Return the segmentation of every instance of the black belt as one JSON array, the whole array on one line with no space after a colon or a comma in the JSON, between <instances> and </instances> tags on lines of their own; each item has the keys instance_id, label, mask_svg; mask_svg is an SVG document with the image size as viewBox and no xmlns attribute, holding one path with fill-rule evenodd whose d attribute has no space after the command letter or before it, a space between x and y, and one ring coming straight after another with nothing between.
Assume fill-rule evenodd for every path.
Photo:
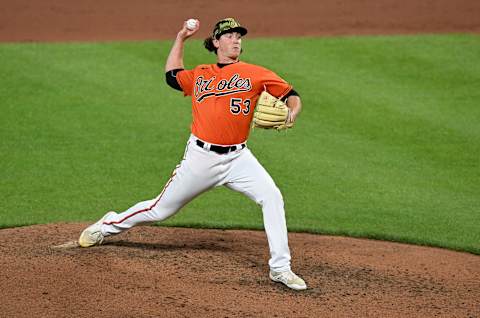
<instances>
[{"instance_id":1,"label":"black belt","mask_svg":"<svg viewBox=\"0 0 480 318\"><path fill-rule=\"evenodd\" d=\"M225 146L213 145L214 144L210 145L210 151L213 151L219 154L226 154L232 151L240 150L241 149L245 148L245 144L230 146ZM205 143L202 141L197 139L196 142L197 146L204 148Z\"/></svg>"}]
</instances>

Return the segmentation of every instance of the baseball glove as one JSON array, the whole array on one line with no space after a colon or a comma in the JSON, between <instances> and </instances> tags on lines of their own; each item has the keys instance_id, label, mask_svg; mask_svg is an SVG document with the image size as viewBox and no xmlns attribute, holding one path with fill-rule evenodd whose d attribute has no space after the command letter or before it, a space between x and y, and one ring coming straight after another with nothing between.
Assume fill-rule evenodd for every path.
<instances>
[{"instance_id":1,"label":"baseball glove","mask_svg":"<svg viewBox=\"0 0 480 318\"><path fill-rule=\"evenodd\" d=\"M266 91L263 91L259 97L256 107L256 111L254 115L253 122L253 127L261 128L266 129L271 129L282 130L293 127L293 123L291 122L289 117L290 113L289 109L286 104L279 99L273 96Z\"/></svg>"}]
</instances>

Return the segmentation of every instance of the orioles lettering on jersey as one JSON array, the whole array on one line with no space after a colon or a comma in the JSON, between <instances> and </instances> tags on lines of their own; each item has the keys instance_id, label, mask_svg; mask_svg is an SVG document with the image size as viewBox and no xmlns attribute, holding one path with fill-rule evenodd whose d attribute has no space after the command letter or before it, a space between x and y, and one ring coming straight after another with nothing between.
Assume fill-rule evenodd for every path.
<instances>
[{"instance_id":1,"label":"orioles lettering on jersey","mask_svg":"<svg viewBox=\"0 0 480 318\"><path fill-rule=\"evenodd\" d=\"M206 98L213 96L223 96L237 93L250 91L252 89L251 80L250 78L241 78L239 74L235 73L230 79L221 79L215 86L213 83L217 77L215 75L208 79L205 79L203 75L198 76L195 81L194 94L197 102L201 102Z\"/></svg>"}]
</instances>

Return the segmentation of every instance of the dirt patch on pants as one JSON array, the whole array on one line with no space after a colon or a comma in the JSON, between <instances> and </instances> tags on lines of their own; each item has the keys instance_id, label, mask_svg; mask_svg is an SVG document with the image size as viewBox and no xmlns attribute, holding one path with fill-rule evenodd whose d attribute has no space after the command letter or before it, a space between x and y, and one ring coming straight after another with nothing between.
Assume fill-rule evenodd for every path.
<instances>
[{"instance_id":1,"label":"dirt patch on pants","mask_svg":"<svg viewBox=\"0 0 480 318\"><path fill-rule=\"evenodd\" d=\"M142 226L108 239L105 245L86 249L62 244L74 241L87 224L58 224L0 230L0 286L0 316L7 317L248 317L480 317L480 256L446 250L377 241L294 233L289 235L293 259L293 269L306 280L309 289L300 293L268 279L268 244L263 231L206 230Z\"/></svg>"}]
</instances>

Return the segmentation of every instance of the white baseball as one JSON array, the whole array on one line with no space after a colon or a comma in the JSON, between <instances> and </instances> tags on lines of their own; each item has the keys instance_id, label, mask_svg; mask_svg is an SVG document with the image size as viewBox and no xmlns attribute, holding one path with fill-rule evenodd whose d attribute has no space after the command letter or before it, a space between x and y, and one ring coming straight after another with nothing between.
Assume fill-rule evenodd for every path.
<instances>
[{"instance_id":1,"label":"white baseball","mask_svg":"<svg viewBox=\"0 0 480 318\"><path fill-rule=\"evenodd\" d=\"M198 20L190 18L192 19L188 19L186 25L187 29L192 30L193 30L196 28L197 24L197 21Z\"/></svg>"}]
</instances>

